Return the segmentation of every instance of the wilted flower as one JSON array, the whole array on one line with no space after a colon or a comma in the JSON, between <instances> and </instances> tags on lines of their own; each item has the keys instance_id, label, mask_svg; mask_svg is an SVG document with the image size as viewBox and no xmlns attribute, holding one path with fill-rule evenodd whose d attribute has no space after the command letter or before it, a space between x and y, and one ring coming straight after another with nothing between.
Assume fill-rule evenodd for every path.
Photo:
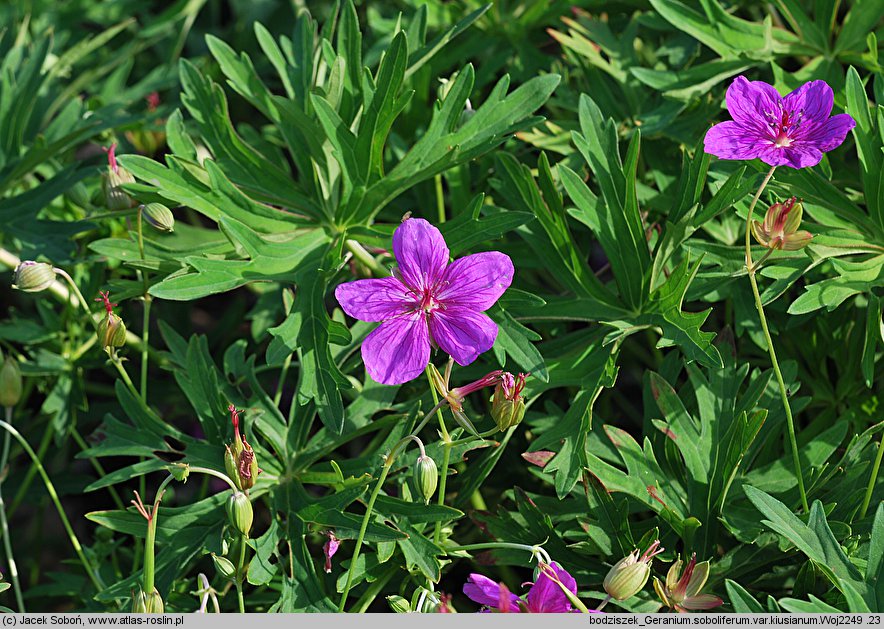
<instances>
[{"instance_id":1,"label":"wilted flower","mask_svg":"<svg viewBox=\"0 0 884 629\"><path fill-rule=\"evenodd\" d=\"M247 491L253 487L261 470L259 469L256 457L252 448L243 435L242 437L239 430L239 413L233 405L229 405L228 410L231 415L231 420L234 427L234 441L232 445L227 445L224 459L226 472L240 490Z\"/></svg>"},{"instance_id":2,"label":"wilted flower","mask_svg":"<svg viewBox=\"0 0 884 629\"><path fill-rule=\"evenodd\" d=\"M470 574L463 590L464 594L474 601L502 613L567 613L573 611L570 600L557 582L576 595L577 589L575 579L557 563L541 564L541 574L532 585L525 600L518 597L510 592L507 587L479 574Z\"/></svg>"},{"instance_id":3,"label":"wilted flower","mask_svg":"<svg viewBox=\"0 0 884 629\"><path fill-rule=\"evenodd\" d=\"M829 118L833 105L833 90L822 80L808 82L784 97L780 96L774 87L761 81L750 81L739 75L727 90L726 103L733 120L717 124L708 131L705 138L705 151L722 159L737 160L749 160L757 158L771 166L785 165L794 168L810 167L819 163L823 154L839 146L856 123L850 115L844 113Z\"/></svg>"},{"instance_id":4,"label":"wilted flower","mask_svg":"<svg viewBox=\"0 0 884 629\"><path fill-rule=\"evenodd\" d=\"M463 411L463 402L467 396L483 388L496 385L504 373L501 369L490 372L480 379L463 386L449 389L449 381L450 371L446 369L446 374L444 378L438 371L434 365L429 364L429 378L433 386L441 397L446 401L454 417L458 424L472 434L477 434L475 427Z\"/></svg>"},{"instance_id":5,"label":"wilted flower","mask_svg":"<svg viewBox=\"0 0 884 629\"><path fill-rule=\"evenodd\" d=\"M27 292L40 292L49 288L56 279L56 272L53 266L47 263L32 261L21 261L14 270L12 287Z\"/></svg>"},{"instance_id":6,"label":"wilted flower","mask_svg":"<svg viewBox=\"0 0 884 629\"><path fill-rule=\"evenodd\" d=\"M113 308L119 304L109 302L109 292L99 292L100 297L93 300L102 302L106 310L106 315L99 324L97 332L99 343L103 349L111 349L121 347L125 345L126 337L126 328L124 322L118 315L113 312Z\"/></svg>"},{"instance_id":7,"label":"wilted flower","mask_svg":"<svg viewBox=\"0 0 884 629\"><path fill-rule=\"evenodd\" d=\"M495 388L492 404L491 414L500 431L505 431L521 422L525 413L525 403L521 393L524 388L528 374L519 373L516 377L507 372L502 374L500 380Z\"/></svg>"},{"instance_id":8,"label":"wilted flower","mask_svg":"<svg viewBox=\"0 0 884 629\"><path fill-rule=\"evenodd\" d=\"M802 202L796 202L796 198L792 197L783 203L776 203L768 209L763 223L753 220L751 224L752 232L755 238L762 246L775 250L797 251L807 245L812 238L812 234L805 230L798 231L802 219L803 207Z\"/></svg>"},{"instance_id":9,"label":"wilted flower","mask_svg":"<svg viewBox=\"0 0 884 629\"><path fill-rule=\"evenodd\" d=\"M710 565L708 561L697 564L695 552L687 565L683 574L681 572L682 560L680 559L673 563L668 572L664 583L654 576L654 587L663 604L680 612L711 609L723 604L722 599L713 595L700 593L708 578Z\"/></svg>"},{"instance_id":10,"label":"wilted flower","mask_svg":"<svg viewBox=\"0 0 884 629\"><path fill-rule=\"evenodd\" d=\"M644 553L639 556L640 551L636 549L626 557L617 562L610 570L604 579L603 586L608 595L616 600L623 601L637 594L645 585L650 574L650 566L654 557L664 551L660 544L659 540L655 540Z\"/></svg>"},{"instance_id":11,"label":"wilted flower","mask_svg":"<svg viewBox=\"0 0 884 629\"><path fill-rule=\"evenodd\" d=\"M328 539L323 546L323 552L325 559L324 569L326 573L332 573L332 558L337 551L340 545L340 541L336 537L334 531L327 531L326 534Z\"/></svg>"},{"instance_id":12,"label":"wilted flower","mask_svg":"<svg viewBox=\"0 0 884 629\"><path fill-rule=\"evenodd\" d=\"M497 325L483 312L493 305L511 284L514 268L509 257L499 252L487 252L470 255L448 264L449 250L439 230L423 219L406 219L396 230L393 237L393 249L399 265L398 273L388 278L359 280L338 286L335 295L346 314L363 321L382 322L362 343L362 355L369 374L375 381L385 384L400 384L418 377L429 363L431 346L436 345L453 357L459 365L468 365L493 345L497 335Z\"/></svg>"}]
</instances>

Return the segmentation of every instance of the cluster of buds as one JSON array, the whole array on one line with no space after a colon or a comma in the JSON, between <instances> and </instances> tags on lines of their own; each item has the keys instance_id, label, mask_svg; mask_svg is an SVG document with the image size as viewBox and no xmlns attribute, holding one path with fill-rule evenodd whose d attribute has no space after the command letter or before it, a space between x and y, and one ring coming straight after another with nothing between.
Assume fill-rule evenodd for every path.
<instances>
[{"instance_id":1,"label":"cluster of buds","mask_svg":"<svg viewBox=\"0 0 884 629\"><path fill-rule=\"evenodd\" d=\"M14 270L12 287L26 292L41 292L49 288L56 279L56 270L51 264L33 261L22 261Z\"/></svg>"},{"instance_id":2,"label":"cluster of buds","mask_svg":"<svg viewBox=\"0 0 884 629\"><path fill-rule=\"evenodd\" d=\"M491 372L482 378L469 384L451 389L449 388L450 370L450 362L444 378L432 363L428 367L430 380L439 394L447 403L455 419L460 426L472 434L477 435L477 431L472 423L463 411L463 402L468 395L483 388L498 385L504 373L501 369Z\"/></svg>"},{"instance_id":3,"label":"cluster of buds","mask_svg":"<svg viewBox=\"0 0 884 629\"><path fill-rule=\"evenodd\" d=\"M22 388L22 377L18 362L14 357L10 356L3 357L2 351L0 351L0 361L2 361L2 365L0 365L0 407L10 408L16 406L21 398Z\"/></svg>"},{"instance_id":4,"label":"cluster of buds","mask_svg":"<svg viewBox=\"0 0 884 629\"><path fill-rule=\"evenodd\" d=\"M509 373L503 373L495 388L493 396L491 414L501 432L519 424L525 416L525 402L521 394L527 378L530 374L519 373L516 377Z\"/></svg>"},{"instance_id":5,"label":"cluster of buds","mask_svg":"<svg viewBox=\"0 0 884 629\"><path fill-rule=\"evenodd\" d=\"M772 250L796 251L801 249L811 241L812 235L807 231L798 229L802 221L803 205L794 196L782 203L776 203L769 208L762 224L754 219L751 224L751 230L756 240L763 246Z\"/></svg>"},{"instance_id":6,"label":"cluster of buds","mask_svg":"<svg viewBox=\"0 0 884 629\"><path fill-rule=\"evenodd\" d=\"M115 153L117 144L113 143L109 148L105 149L108 156L108 167L103 181L103 185L106 204L109 210L118 210L129 209L135 207L137 203L122 188L123 184L135 183L135 178L131 173L117 163Z\"/></svg>"},{"instance_id":7,"label":"cluster of buds","mask_svg":"<svg viewBox=\"0 0 884 629\"><path fill-rule=\"evenodd\" d=\"M232 445L227 445L224 460L226 472L239 490L247 493L254 486L260 471L254 451L245 438L240 434L239 425L239 412L233 405L229 405L228 409L234 429L234 440Z\"/></svg>"},{"instance_id":8,"label":"cluster of buds","mask_svg":"<svg viewBox=\"0 0 884 629\"><path fill-rule=\"evenodd\" d=\"M99 292L100 297L93 301L102 302L106 310L106 314L99 324L97 330L98 340L101 347L109 352L113 352L117 348L121 347L125 345L126 337L126 328L124 322L118 315L113 312L113 308L119 304L109 302L109 292Z\"/></svg>"},{"instance_id":9,"label":"cluster of buds","mask_svg":"<svg viewBox=\"0 0 884 629\"><path fill-rule=\"evenodd\" d=\"M669 567L665 582L661 582L658 578L654 576L654 588L665 606L682 613L692 610L705 610L714 608L723 604L722 599L714 595L700 593L709 576L710 566L708 560L697 564L695 552L682 573L683 560L679 559Z\"/></svg>"},{"instance_id":10,"label":"cluster of buds","mask_svg":"<svg viewBox=\"0 0 884 629\"><path fill-rule=\"evenodd\" d=\"M650 568L653 558L664 551L658 539L652 543L645 552L639 555L640 549L636 549L626 557L617 562L610 570L604 579L603 586L608 595L615 600L622 601L632 597L644 587L650 575Z\"/></svg>"}]
</instances>

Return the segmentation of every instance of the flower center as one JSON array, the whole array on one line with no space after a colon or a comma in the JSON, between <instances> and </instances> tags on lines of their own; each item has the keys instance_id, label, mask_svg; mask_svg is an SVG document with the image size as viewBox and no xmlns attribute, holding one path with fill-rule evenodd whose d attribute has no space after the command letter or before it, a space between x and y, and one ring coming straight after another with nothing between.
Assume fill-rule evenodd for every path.
<instances>
[{"instance_id":1,"label":"flower center","mask_svg":"<svg viewBox=\"0 0 884 629\"><path fill-rule=\"evenodd\" d=\"M804 110L792 111L781 108L779 112L775 112L771 111L765 112L765 116L768 120L768 125L772 132L773 137L772 140L774 145L778 148L785 148L791 146L794 140L794 134L800 124L804 114Z\"/></svg>"},{"instance_id":2,"label":"flower center","mask_svg":"<svg viewBox=\"0 0 884 629\"><path fill-rule=\"evenodd\" d=\"M432 291L426 288L422 293L418 304L418 308L428 314L437 309L438 309L439 305L435 299Z\"/></svg>"}]
</instances>

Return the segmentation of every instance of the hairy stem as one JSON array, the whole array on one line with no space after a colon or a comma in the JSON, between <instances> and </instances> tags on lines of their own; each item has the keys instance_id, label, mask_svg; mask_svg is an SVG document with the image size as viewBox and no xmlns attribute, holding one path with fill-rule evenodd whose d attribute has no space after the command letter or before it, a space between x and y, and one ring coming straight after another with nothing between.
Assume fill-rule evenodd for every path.
<instances>
[{"instance_id":1,"label":"hairy stem","mask_svg":"<svg viewBox=\"0 0 884 629\"><path fill-rule=\"evenodd\" d=\"M446 401L442 400L431 409L413 431L394 445L390 452L386 457L381 473L369 499L356 541L354 551L348 571L347 580L339 602L338 611L343 613L348 595L351 588L356 566L375 502L401 448L415 438L432 416Z\"/></svg>"},{"instance_id":2,"label":"hairy stem","mask_svg":"<svg viewBox=\"0 0 884 629\"><path fill-rule=\"evenodd\" d=\"M750 234L753 211L764 189L772 177L776 167L772 167L767 174L752 200L747 214L746 225L745 246L746 266L754 298L775 376L787 421L787 429L802 506L805 512L810 512L805 489L796 436L793 417L787 391L769 330L755 275L757 269L752 260Z\"/></svg>"},{"instance_id":3,"label":"hairy stem","mask_svg":"<svg viewBox=\"0 0 884 629\"><path fill-rule=\"evenodd\" d=\"M2 487L11 444L11 434L7 431L4 436L3 448L0 457L0 524L4 547L17 606L20 613L26 612L16 563L14 557L10 538L10 534L4 500L2 494ZM7 423L12 424L12 407L6 406L5 411L5 418Z\"/></svg>"},{"instance_id":4,"label":"hairy stem","mask_svg":"<svg viewBox=\"0 0 884 629\"><path fill-rule=\"evenodd\" d=\"M57 510L68 537L85 571L98 592L104 590L104 585L99 575L93 568L86 557L77 537L66 515L54 486L41 462L34 451L21 434L11 425L5 421L0 421L0 427L7 431L16 439L31 458L38 471Z\"/></svg>"},{"instance_id":5,"label":"hairy stem","mask_svg":"<svg viewBox=\"0 0 884 629\"><path fill-rule=\"evenodd\" d=\"M868 510L882 461L882 457L884 457L884 436L879 442L875 460L872 467L871 473L863 501L860 513L860 519L864 518Z\"/></svg>"}]
</instances>

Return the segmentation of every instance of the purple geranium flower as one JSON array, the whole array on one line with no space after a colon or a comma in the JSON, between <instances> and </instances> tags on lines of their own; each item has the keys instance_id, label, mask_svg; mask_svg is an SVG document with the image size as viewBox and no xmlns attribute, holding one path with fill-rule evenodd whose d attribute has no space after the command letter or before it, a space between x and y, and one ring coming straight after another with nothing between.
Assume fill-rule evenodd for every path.
<instances>
[{"instance_id":1,"label":"purple geranium flower","mask_svg":"<svg viewBox=\"0 0 884 629\"><path fill-rule=\"evenodd\" d=\"M534 613L567 613L578 610L572 609L570 601L556 581L560 581L567 589L576 595L577 590L576 581L569 573L556 563L541 565L541 574L531 587L524 601L509 591L505 586L479 574L470 574L463 590L464 594L476 602L499 611L513 613L523 612Z\"/></svg>"},{"instance_id":2,"label":"purple geranium flower","mask_svg":"<svg viewBox=\"0 0 884 629\"><path fill-rule=\"evenodd\" d=\"M785 165L796 169L817 165L822 158L822 153L830 151L839 146L856 123L850 115L844 113L829 118L833 105L833 91L828 84L820 80L808 82L784 97L780 96L774 87L761 81L751 82L739 75L727 90L726 103L733 120L717 124L708 131L705 137L705 151L722 159L737 160L750 160L756 158L771 166Z\"/></svg>"},{"instance_id":3,"label":"purple geranium flower","mask_svg":"<svg viewBox=\"0 0 884 629\"><path fill-rule=\"evenodd\" d=\"M362 355L369 374L375 381L385 384L400 384L418 377L429 363L431 345L440 347L460 365L467 365L493 346L498 330L496 324L483 312L492 306L510 285L513 277L513 266L509 257L499 252L488 252L465 256L448 265L449 251L439 230L423 219L407 219L397 228L393 236L393 249L399 268L394 277L360 280L339 285L334 294L347 315L364 321L383 322L362 343Z\"/></svg>"}]
</instances>

